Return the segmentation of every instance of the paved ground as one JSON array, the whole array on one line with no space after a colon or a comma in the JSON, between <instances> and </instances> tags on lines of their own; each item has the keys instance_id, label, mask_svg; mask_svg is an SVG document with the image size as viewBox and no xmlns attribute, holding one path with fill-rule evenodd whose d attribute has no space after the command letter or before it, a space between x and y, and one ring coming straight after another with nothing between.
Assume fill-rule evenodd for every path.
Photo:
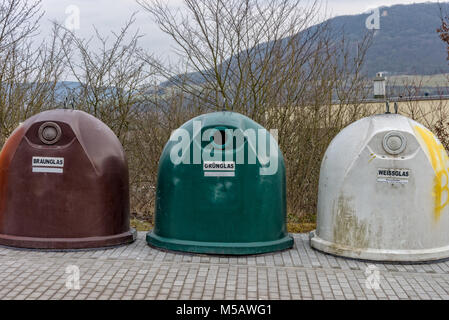
<instances>
[{"instance_id":1,"label":"paved ground","mask_svg":"<svg viewBox=\"0 0 449 320\"><path fill-rule=\"evenodd\" d=\"M319 253L311 249L308 244L308 236L304 234L295 235L295 249L279 253L246 257L225 257L190 255L163 252L146 246L145 233L139 232L137 241L131 245L107 250L76 252L45 252L23 251L0 248L0 299L449 299L449 262L423 265L398 265L380 264L372 265L368 263L337 258ZM79 289L76 289L76 272L79 268Z\"/></svg>"}]
</instances>

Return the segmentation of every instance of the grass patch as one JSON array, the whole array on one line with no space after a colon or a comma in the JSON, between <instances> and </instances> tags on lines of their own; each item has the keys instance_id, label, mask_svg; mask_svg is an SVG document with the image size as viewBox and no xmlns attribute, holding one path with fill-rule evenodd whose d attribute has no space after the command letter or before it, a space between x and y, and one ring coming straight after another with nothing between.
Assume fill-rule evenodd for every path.
<instances>
[{"instance_id":1,"label":"grass patch","mask_svg":"<svg viewBox=\"0 0 449 320\"><path fill-rule=\"evenodd\" d=\"M297 215L289 214L288 213L287 219L288 223L287 224L287 229L289 233L307 233L316 229L316 215L310 214L304 214L299 217Z\"/></svg>"},{"instance_id":2,"label":"grass patch","mask_svg":"<svg viewBox=\"0 0 449 320\"><path fill-rule=\"evenodd\" d=\"M287 223L287 229L289 233L307 233L316 229L316 223L296 223L291 222Z\"/></svg>"},{"instance_id":3,"label":"grass patch","mask_svg":"<svg viewBox=\"0 0 449 320\"><path fill-rule=\"evenodd\" d=\"M130 221L130 226L138 231L149 231L153 227L151 223L147 221L141 220L136 218L132 218Z\"/></svg>"}]
</instances>

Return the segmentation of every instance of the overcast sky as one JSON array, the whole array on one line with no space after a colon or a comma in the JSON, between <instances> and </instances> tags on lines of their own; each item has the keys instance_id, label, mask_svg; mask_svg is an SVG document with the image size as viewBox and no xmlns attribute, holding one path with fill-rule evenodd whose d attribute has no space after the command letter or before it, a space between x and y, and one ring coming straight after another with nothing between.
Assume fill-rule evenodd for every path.
<instances>
[{"instance_id":1,"label":"overcast sky","mask_svg":"<svg viewBox=\"0 0 449 320\"><path fill-rule=\"evenodd\" d=\"M44 37L48 34L51 28L51 21L55 20L63 24L74 11L79 10L79 29L75 32L80 36L88 38L92 35L93 31L92 26L95 25L103 35L113 30L118 31L123 24L128 20L132 13L137 12L135 27L139 29L144 36L141 41L141 46L151 52L163 57L172 56L171 52L172 43L168 37L163 34L153 22L150 15L146 12L133 0L42 0L42 6L45 14L41 23L41 36ZM357 14L364 12L376 7L419 2L426 2L424 1L402 0L327 0L327 15L334 16L338 15ZM167 0L172 6L179 6L183 0Z\"/></svg>"}]
</instances>

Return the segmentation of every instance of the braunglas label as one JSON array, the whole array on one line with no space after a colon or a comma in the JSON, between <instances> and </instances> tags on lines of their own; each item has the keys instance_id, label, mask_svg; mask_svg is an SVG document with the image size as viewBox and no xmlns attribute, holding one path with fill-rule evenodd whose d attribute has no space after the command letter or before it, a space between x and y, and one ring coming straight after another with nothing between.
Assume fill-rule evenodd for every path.
<instances>
[{"instance_id":1,"label":"braunglas label","mask_svg":"<svg viewBox=\"0 0 449 320\"><path fill-rule=\"evenodd\" d=\"M64 162L64 158L56 157L39 157L35 156L37 157L32 157L32 172L37 173L63 173Z\"/></svg>"}]
</instances>

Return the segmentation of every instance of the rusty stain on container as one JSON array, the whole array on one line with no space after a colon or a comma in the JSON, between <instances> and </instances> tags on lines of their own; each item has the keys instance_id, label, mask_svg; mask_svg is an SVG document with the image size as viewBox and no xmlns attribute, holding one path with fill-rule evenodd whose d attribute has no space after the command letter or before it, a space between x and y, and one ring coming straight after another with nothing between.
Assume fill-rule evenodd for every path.
<instances>
[{"instance_id":1,"label":"rusty stain on container","mask_svg":"<svg viewBox=\"0 0 449 320\"><path fill-rule=\"evenodd\" d=\"M368 230L368 226L359 219L358 218L351 204L351 200L342 195L338 199L336 214L333 231L334 242L347 247L359 249L368 247L368 239L367 234Z\"/></svg>"},{"instance_id":2,"label":"rusty stain on container","mask_svg":"<svg viewBox=\"0 0 449 320\"><path fill-rule=\"evenodd\" d=\"M127 161L122 147L116 136L103 122L84 112L75 110L51 110L33 116L18 127L6 142L0 155L0 245L39 249L78 249L108 247L129 243L135 240L135 231L129 228L129 186Z\"/></svg>"}]
</instances>

